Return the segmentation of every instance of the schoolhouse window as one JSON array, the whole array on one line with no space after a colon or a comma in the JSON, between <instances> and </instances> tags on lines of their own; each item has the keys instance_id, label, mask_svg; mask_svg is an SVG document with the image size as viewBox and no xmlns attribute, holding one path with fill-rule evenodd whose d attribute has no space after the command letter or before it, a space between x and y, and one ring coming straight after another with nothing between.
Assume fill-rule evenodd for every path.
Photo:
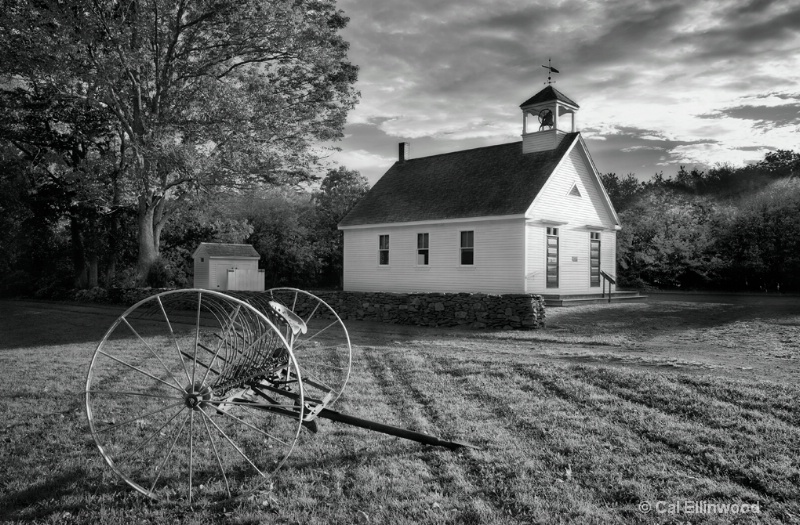
<instances>
[{"instance_id":1,"label":"schoolhouse window","mask_svg":"<svg viewBox=\"0 0 800 525\"><path fill-rule=\"evenodd\" d=\"M379 235L379 265L389 265L389 235Z\"/></svg>"},{"instance_id":2,"label":"schoolhouse window","mask_svg":"<svg viewBox=\"0 0 800 525\"><path fill-rule=\"evenodd\" d=\"M202 256L201 259L201 263L204 262L204 258Z\"/></svg>"},{"instance_id":3,"label":"schoolhouse window","mask_svg":"<svg viewBox=\"0 0 800 525\"><path fill-rule=\"evenodd\" d=\"M595 287L599 287L601 283L600 278L600 232L590 232L590 286Z\"/></svg>"},{"instance_id":4,"label":"schoolhouse window","mask_svg":"<svg viewBox=\"0 0 800 525\"><path fill-rule=\"evenodd\" d=\"M552 227L547 227L546 251L546 288L557 288L559 275L558 272L559 248L558 228Z\"/></svg>"},{"instance_id":5,"label":"schoolhouse window","mask_svg":"<svg viewBox=\"0 0 800 525\"><path fill-rule=\"evenodd\" d=\"M417 264L423 266L429 264L429 233L418 233L417 252Z\"/></svg>"},{"instance_id":6,"label":"schoolhouse window","mask_svg":"<svg viewBox=\"0 0 800 525\"><path fill-rule=\"evenodd\" d=\"M461 258L460 256L461 265L474 265L474 231L460 231L461 238L460 242Z\"/></svg>"}]
</instances>

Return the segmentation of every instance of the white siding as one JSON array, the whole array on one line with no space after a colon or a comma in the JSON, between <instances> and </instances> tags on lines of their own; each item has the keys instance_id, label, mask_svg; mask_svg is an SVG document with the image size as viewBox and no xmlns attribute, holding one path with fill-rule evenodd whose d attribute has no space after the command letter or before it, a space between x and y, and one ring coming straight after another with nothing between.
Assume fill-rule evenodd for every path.
<instances>
[{"instance_id":1,"label":"white siding","mask_svg":"<svg viewBox=\"0 0 800 525\"><path fill-rule=\"evenodd\" d=\"M523 135L523 142L522 149L524 154L542 151L548 151L556 148L564 137L566 133L560 130L552 129L551 130L531 132Z\"/></svg>"},{"instance_id":2,"label":"white siding","mask_svg":"<svg viewBox=\"0 0 800 525\"><path fill-rule=\"evenodd\" d=\"M590 286L589 273L590 230L587 225L604 227L601 236L601 270L616 276L615 252L616 236L614 220L606 204L600 185L580 145L576 144L542 189L527 214L530 220L527 228L528 250L527 255L526 288L529 293L568 294L597 293L601 288ZM559 227L559 288L545 288L545 253L546 229L547 225ZM580 193L580 197L568 195L576 184ZM562 224L548 224L539 221L554 221Z\"/></svg>"},{"instance_id":3,"label":"white siding","mask_svg":"<svg viewBox=\"0 0 800 525\"><path fill-rule=\"evenodd\" d=\"M194 262L194 275L193 282L195 288L209 288L209 269L210 261L207 255L203 251L197 253Z\"/></svg>"},{"instance_id":4,"label":"white siding","mask_svg":"<svg viewBox=\"0 0 800 525\"><path fill-rule=\"evenodd\" d=\"M224 291L228 289L227 277L229 269L240 269L258 272L258 259L252 259L218 258L210 258L210 268L208 289Z\"/></svg>"},{"instance_id":5,"label":"white siding","mask_svg":"<svg viewBox=\"0 0 800 525\"><path fill-rule=\"evenodd\" d=\"M522 293L524 289L525 256L524 219L509 220L475 221L425 225L361 228L344 230L344 289L349 291ZM474 266L460 265L460 231L474 231ZM417 265L417 233L429 233L429 266ZM378 235L390 235L389 266L378 265Z\"/></svg>"}]
</instances>

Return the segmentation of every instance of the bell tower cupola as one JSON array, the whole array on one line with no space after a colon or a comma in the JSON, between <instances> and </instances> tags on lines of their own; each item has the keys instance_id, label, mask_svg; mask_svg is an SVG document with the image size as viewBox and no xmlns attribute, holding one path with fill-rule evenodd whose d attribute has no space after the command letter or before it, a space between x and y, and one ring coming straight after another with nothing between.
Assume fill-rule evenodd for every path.
<instances>
[{"instance_id":1,"label":"bell tower cupola","mask_svg":"<svg viewBox=\"0 0 800 525\"><path fill-rule=\"evenodd\" d=\"M577 131L575 115L579 108L578 104L552 86L548 85L529 99L522 103L520 107L523 113L523 153L531 153L550 150L557 148L564 136L568 133Z\"/></svg>"}]
</instances>

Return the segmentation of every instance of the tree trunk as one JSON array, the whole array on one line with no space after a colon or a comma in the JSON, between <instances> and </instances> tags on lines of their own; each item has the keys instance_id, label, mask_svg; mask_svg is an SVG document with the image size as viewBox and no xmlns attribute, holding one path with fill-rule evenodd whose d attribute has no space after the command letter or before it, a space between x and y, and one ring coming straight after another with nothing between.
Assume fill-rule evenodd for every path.
<instances>
[{"instance_id":1,"label":"tree trunk","mask_svg":"<svg viewBox=\"0 0 800 525\"><path fill-rule=\"evenodd\" d=\"M72 250L73 276L73 284L75 288L85 288L87 280L84 245L81 236L81 227L79 221L74 217L70 217L70 226Z\"/></svg>"},{"instance_id":2,"label":"tree trunk","mask_svg":"<svg viewBox=\"0 0 800 525\"><path fill-rule=\"evenodd\" d=\"M105 286L109 288L113 286L116 279L116 268L121 244L119 237L121 234L121 226L119 205L121 204L119 177L121 171L115 171L112 175L112 205L110 231L108 242L107 261L105 277ZM120 157L124 158L124 136L122 142Z\"/></svg>"},{"instance_id":3,"label":"tree trunk","mask_svg":"<svg viewBox=\"0 0 800 525\"><path fill-rule=\"evenodd\" d=\"M146 195L139 195L138 218L138 250L137 273L137 280L140 285L145 283L150 268L159 256L157 241L155 237L154 222L154 201L157 197Z\"/></svg>"},{"instance_id":4,"label":"tree trunk","mask_svg":"<svg viewBox=\"0 0 800 525\"><path fill-rule=\"evenodd\" d=\"M94 288L99 286L98 274L99 258L96 253L89 254L88 263L88 288Z\"/></svg>"}]
</instances>

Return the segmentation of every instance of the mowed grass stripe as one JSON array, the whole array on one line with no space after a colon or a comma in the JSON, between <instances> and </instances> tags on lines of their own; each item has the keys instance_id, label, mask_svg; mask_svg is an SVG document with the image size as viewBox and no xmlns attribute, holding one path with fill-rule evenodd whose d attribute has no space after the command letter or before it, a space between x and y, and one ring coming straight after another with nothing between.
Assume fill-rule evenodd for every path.
<instances>
[{"instance_id":1,"label":"mowed grass stripe","mask_svg":"<svg viewBox=\"0 0 800 525\"><path fill-rule=\"evenodd\" d=\"M398 351L391 349L381 349L380 353L367 356L368 367L378 380L385 395L394 402L395 408L401 415L401 419L408 428L433 435L441 435L440 428L449 434L452 429L442 428L443 416L433 406L428 393L416 388L414 384L423 384L429 387L433 387L434 377L418 378L417 363L404 359ZM429 476L429 482L438 486L443 499L437 503L443 515L438 518L455 523L489 523L492 516L496 517L501 510L482 498L479 491L468 479L458 462L459 452L430 448L420 448L421 454L420 460L424 462L424 472ZM423 447L416 443L413 447Z\"/></svg>"},{"instance_id":2,"label":"mowed grass stripe","mask_svg":"<svg viewBox=\"0 0 800 525\"><path fill-rule=\"evenodd\" d=\"M751 489L780 501L797 501L800 497L800 489L795 482L800 476L800 471L792 464L791 451L800 450L800 435L796 428L752 411L745 412L732 406L704 401L698 393L663 376L606 369L576 367L575 370L583 380L608 391L629 402L643 405L656 426L663 425L674 431L664 435L671 445L694 457L711 472L717 472Z\"/></svg>"},{"instance_id":3,"label":"mowed grass stripe","mask_svg":"<svg viewBox=\"0 0 800 525\"><path fill-rule=\"evenodd\" d=\"M699 431L696 424L682 421L672 417L666 417L654 410L641 405L637 407L624 400L616 406L597 404L593 388L572 378L561 378L557 381L538 376L545 385L566 398L576 400L583 408L595 411L603 416L627 425L634 432L648 440L665 445L678 453L676 464L718 481L717 486L713 486L704 491L688 494L695 499L722 499L767 503L770 511L780 515L787 511L794 515L797 511L797 500L788 500L785 498L797 490L781 480L768 479L771 473L738 466L722 457L726 451L718 450L711 454L702 453L693 446L693 436ZM725 485L738 485L740 489L731 491Z\"/></svg>"},{"instance_id":4,"label":"mowed grass stripe","mask_svg":"<svg viewBox=\"0 0 800 525\"><path fill-rule=\"evenodd\" d=\"M767 458L780 460L791 466L791 458L786 456L787 452L800 449L800 428L775 417L771 414L749 409L705 395L694 389L661 376L652 374L635 374L614 369L593 369L576 367L585 380L630 402L641 404L667 415L672 415L702 427L703 433L696 436L699 445L716 448L725 448L728 452L735 451L739 462L755 464ZM786 477L800 477L797 468L789 467Z\"/></svg>"},{"instance_id":5,"label":"mowed grass stripe","mask_svg":"<svg viewBox=\"0 0 800 525\"><path fill-rule=\"evenodd\" d=\"M745 409L750 409L767 414L790 425L800 428L800 388L763 382L759 382L757 386L737 382L733 384L709 378L701 378L690 376L679 376L677 382L687 385L701 393L724 402L735 404Z\"/></svg>"},{"instance_id":6,"label":"mowed grass stripe","mask_svg":"<svg viewBox=\"0 0 800 525\"><path fill-rule=\"evenodd\" d=\"M677 467L678 458L676 453L668 448L641 438L624 425L607 421L599 414L586 414L579 406L549 392L538 382L509 370L510 366L491 365L480 374L466 375L471 378L497 377L506 379L501 388L493 388L489 394L482 384L466 383L463 391L469 396L475 396L494 404L494 409L520 443L530 442L525 452L546 465L537 482L548 507L536 509L535 516L549 516L556 522L566 515L580 522L590 518L611 522L613 518L604 518L604 513L613 508L617 515L637 520L643 518L634 504L644 500L655 501L676 493L689 499L714 481ZM557 476L566 467L571 467L574 482L586 488L586 492L565 503L564 488L570 484ZM548 374L556 376L566 373L562 368L541 367ZM597 397L616 402L613 396L598 392ZM584 515L575 515L575 508L588 508ZM443 368L442 372L460 375L458 371ZM442 366L447 367L448 360L441 359Z\"/></svg>"},{"instance_id":7,"label":"mowed grass stripe","mask_svg":"<svg viewBox=\"0 0 800 525\"><path fill-rule=\"evenodd\" d=\"M540 434L531 433L528 423L518 417L520 407L516 406L524 397L523 392L510 389L504 379L510 370L488 370L483 366L431 355L419 356L403 354L405 360L420 360L425 366L411 368L416 373L409 377L411 383L421 385L442 385L442 390L431 392L429 406L456 422L473 422L472 430L466 439L485 448L481 452L470 451L462 456L469 479L494 506L501 509L502 523L557 522L568 518L584 522L598 521L610 523L616 521L606 510L593 504L590 491L581 485L567 480L568 461L547 447L541 447ZM497 396L497 392L508 392L508 397Z\"/></svg>"}]
</instances>

